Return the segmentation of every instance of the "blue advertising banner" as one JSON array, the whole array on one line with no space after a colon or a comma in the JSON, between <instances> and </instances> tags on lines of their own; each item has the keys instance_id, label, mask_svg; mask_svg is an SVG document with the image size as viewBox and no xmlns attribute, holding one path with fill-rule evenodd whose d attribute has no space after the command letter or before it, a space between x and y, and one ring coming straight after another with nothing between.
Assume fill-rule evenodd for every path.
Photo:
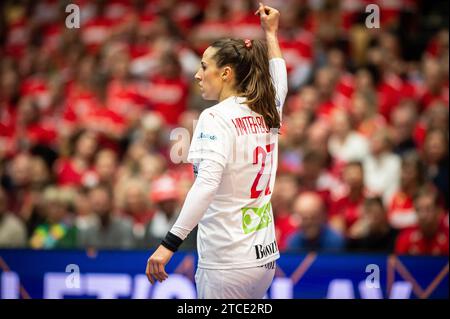
<instances>
[{"instance_id":1,"label":"blue advertising banner","mask_svg":"<svg viewBox=\"0 0 450 319\"><path fill-rule=\"evenodd\" d=\"M83 298L186 299L196 298L194 276L196 268L196 252L177 252L166 268L170 276L166 281L150 286L144 273L147 260L151 252L146 251L105 251L59 250L44 251L30 250L0 250L0 295L1 299L34 298L56 299L61 298ZM387 298L396 299L424 298L439 299L449 299L448 279L449 265L447 257L421 257L367 254L291 254L285 253L277 262L276 275L266 297L273 299L310 298L318 299L329 298L347 299L352 298L377 299Z\"/></svg>"}]
</instances>

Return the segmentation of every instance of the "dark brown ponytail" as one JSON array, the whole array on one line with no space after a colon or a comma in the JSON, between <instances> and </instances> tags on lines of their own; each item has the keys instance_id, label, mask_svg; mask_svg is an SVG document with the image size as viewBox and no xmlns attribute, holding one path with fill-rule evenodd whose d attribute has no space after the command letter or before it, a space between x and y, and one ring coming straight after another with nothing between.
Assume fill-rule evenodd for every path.
<instances>
[{"instance_id":1,"label":"dark brown ponytail","mask_svg":"<svg viewBox=\"0 0 450 319\"><path fill-rule=\"evenodd\" d=\"M221 67L228 65L232 67L235 73L236 87L237 91L243 96L247 98L246 104L254 111L262 115L268 128L280 128L280 117L276 105L276 94L269 70L269 66L268 51L266 43L260 40L251 40L224 39L214 42L211 46L218 49L214 57L218 66Z\"/></svg>"}]
</instances>

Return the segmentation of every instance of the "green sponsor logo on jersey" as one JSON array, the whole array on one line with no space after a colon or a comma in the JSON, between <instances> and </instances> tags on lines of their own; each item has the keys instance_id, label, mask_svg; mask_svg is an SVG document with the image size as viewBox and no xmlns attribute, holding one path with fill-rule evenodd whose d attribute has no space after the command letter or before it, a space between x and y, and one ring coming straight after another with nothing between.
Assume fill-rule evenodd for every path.
<instances>
[{"instance_id":1,"label":"green sponsor logo on jersey","mask_svg":"<svg viewBox=\"0 0 450 319\"><path fill-rule=\"evenodd\" d=\"M271 210L271 206L270 202L260 207L247 207L242 209L242 227L245 234L248 234L259 230L267 227L272 221Z\"/></svg>"}]
</instances>

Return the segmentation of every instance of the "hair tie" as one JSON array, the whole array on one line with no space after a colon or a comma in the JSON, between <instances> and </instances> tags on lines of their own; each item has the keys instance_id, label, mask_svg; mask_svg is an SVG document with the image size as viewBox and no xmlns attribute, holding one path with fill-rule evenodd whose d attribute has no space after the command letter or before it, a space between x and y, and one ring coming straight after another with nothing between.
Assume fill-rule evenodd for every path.
<instances>
[{"instance_id":1,"label":"hair tie","mask_svg":"<svg viewBox=\"0 0 450 319\"><path fill-rule=\"evenodd\" d=\"M243 42L245 43L245 47L248 49L250 49L252 46L252 41L249 39L247 39Z\"/></svg>"}]
</instances>

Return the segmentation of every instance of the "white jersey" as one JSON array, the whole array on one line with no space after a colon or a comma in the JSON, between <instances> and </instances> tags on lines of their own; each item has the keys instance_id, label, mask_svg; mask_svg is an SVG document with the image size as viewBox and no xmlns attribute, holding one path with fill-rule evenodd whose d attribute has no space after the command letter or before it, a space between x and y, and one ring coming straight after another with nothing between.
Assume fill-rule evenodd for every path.
<instances>
[{"instance_id":1,"label":"white jersey","mask_svg":"<svg viewBox=\"0 0 450 319\"><path fill-rule=\"evenodd\" d=\"M213 199L198 226L197 242L199 258L198 263L199 268L218 269L246 268L264 265L279 258L279 253L275 235L274 220L270 201L273 190L277 168L278 148L278 133L267 130L263 117L249 108L245 103L245 98L232 96L202 112L194 132L187 160L195 164L204 159L214 160L224 167L221 183ZM279 57L269 61L270 70L277 94L276 103L280 113L287 93L287 79L285 61Z\"/></svg>"}]
</instances>

